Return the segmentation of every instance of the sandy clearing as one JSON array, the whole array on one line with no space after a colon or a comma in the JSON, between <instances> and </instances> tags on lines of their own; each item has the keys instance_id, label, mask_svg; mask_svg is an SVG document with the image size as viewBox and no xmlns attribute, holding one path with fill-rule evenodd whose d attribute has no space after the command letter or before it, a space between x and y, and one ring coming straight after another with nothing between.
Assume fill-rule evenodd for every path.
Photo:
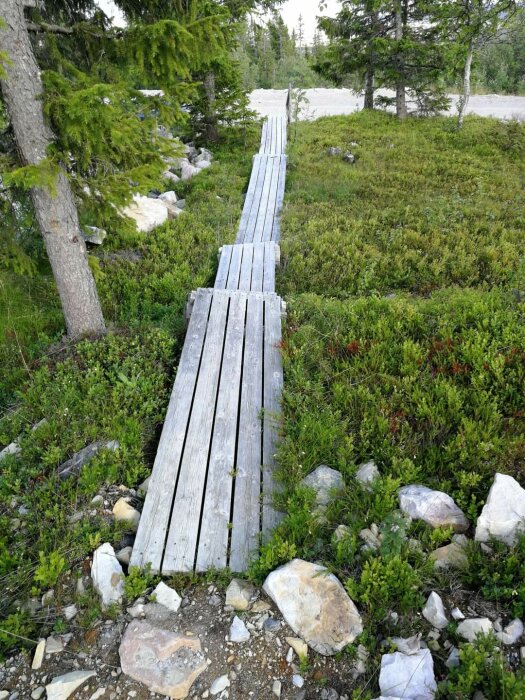
<instances>
[{"instance_id":1,"label":"sandy clearing","mask_svg":"<svg viewBox=\"0 0 525 700\"><path fill-rule=\"evenodd\" d=\"M302 108L301 119L314 119L321 116L347 114L357 111L362 108L362 96L357 95L348 89L334 89L319 88L306 90L306 96L309 102ZM525 121L525 97L488 94L490 95L475 95L470 98L467 112L483 116L491 116L503 119L510 119L517 118ZM250 94L250 106L262 116L285 114L286 90L258 89ZM456 114L457 95L450 95L452 102L449 114ZM386 91L379 91L384 95L393 96L394 92Z\"/></svg>"}]
</instances>

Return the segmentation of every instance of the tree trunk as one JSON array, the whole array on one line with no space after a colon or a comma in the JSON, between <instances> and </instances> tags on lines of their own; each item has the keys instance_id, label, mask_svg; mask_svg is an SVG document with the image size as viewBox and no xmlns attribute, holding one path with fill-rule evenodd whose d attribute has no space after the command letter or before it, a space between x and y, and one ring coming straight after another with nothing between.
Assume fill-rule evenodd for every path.
<instances>
[{"instance_id":1,"label":"tree trunk","mask_svg":"<svg viewBox=\"0 0 525 700\"><path fill-rule=\"evenodd\" d=\"M364 105L364 109L374 109L374 73L373 68L369 67L365 75L365 84Z\"/></svg>"},{"instance_id":2,"label":"tree trunk","mask_svg":"<svg viewBox=\"0 0 525 700\"><path fill-rule=\"evenodd\" d=\"M45 187L32 187L31 194L36 214L60 297L68 333L71 338L104 333L105 326L93 276L89 267L85 243L80 231L76 204L65 172L61 169L57 178L55 196ZM0 28L1 44L10 61L5 67L5 73L0 82L22 164L38 165L46 157L48 147L53 139L53 134L45 122L40 98L42 87L39 70L34 57L24 19L24 0L2 0L0 15L7 24Z\"/></svg>"},{"instance_id":3,"label":"tree trunk","mask_svg":"<svg viewBox=\"0 0 525 700\"><path fill-rule=\"evenodd\" d=\"M463 91L458 103L458 115L457 128L461 129L464 119L470 95L471 87L471 71L474 49L474 43L472 39L469 42L467 53L464 66L463 77Z\"/></svg>"},{"instance_id":4,"label":"tree trunk","mask_svg":"<svg viewBox=\"0 0 525 700\"><path fill-rule=\"evenodd\" d=\"M399 119L403 120L407 117L406 94L406 90L404 74L404 61L402 53L398 48L397 66L398 74L396 82L396 114ZM403 38L403 19L402 6L401 1L396 3L395 22L395 38L399 43Z\"/></svg>"},{"instance_id":5,"label":"tree trunk","mask_svg":"<svg viewBox=\"0 0 525 700\"><path fill-rule=\"evenodd\" d=\"M205 138L209 141L218 141L218 130L216 108L216 94L215 73L212 71L208 71L204 77L203 84L206 97L205 129Z\"/></svg>"}]
</instances>

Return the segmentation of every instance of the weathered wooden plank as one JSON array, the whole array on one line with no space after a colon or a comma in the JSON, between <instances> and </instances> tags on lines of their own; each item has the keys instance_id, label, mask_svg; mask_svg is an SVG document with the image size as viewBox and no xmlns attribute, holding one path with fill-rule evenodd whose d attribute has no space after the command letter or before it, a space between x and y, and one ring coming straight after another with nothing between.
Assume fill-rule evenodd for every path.
<instances>
[{"instance_id":1,"label":"weathered wooden plank","mask_svg":"<svg viewBox=\"0 0 525 700\"><path fill-rule=\"evenodd\" d=\"M238 285L238 289L246 291L250 291L251 289L252 273L254 248L253 244L245 244L238 247L242 248L242 261Z\"/></svg>"},{"instance_id":2,"label":"weathered wooden plank","mask_svg":"<svg viewBox=\"0 0 525 700\"><path fill-rule=\"evenodd\" d=\"M274 220L271 240L277 242L280 238L280 219L284 197L287 157L285 155L281 156L279 172L279 180L277 190L274 214Z\"/></svg>"},{"instance_id":3,"label":"weathered wooden plank","mask_svg":"<svg viewBox=\"0 0 525 700\"><path fill-rule=\"evenodd\" d=\"M267 137L269 124L268 119L263 122L263 123L261 135L260 153L265 153L266 151Z\"/></svg>"},{"instance_id":4,"label":"weathered wooden plank","mask_svg":"<svg viewBox=\"0 0 525 700\"><path fill-rule=\"evenodd\" d=\"M283 116L281 124L282 134L282 154L286 153L287 141L287 127L286 120Z\"/></svg>"},{"instance_id":5,"label":"weathered wooden plank","mask_svg":"<svg viewBox=\"0 0 525 700\"><path fill-rule=\"evenodd\" d=\"M227 283L232 253L232 245L224 245L222 248L219 260L218 269L214 286L217 289L223 289L227 287Z\"/></svg>"},{"instance_id":6,"label":"weathered wooden plank","mask_svg":"<svg viewBox=\"0 0 525 700\"><path fill-rule=\"evenodd\" d=\"M250 294L248 298L242 380L235 484L229 566L234 571L244 571L252 554L257 551L260 529L261 461L262 463L261 442L261 423L263 368L263 342L264 296L257 294Z\"/></svg>"},{"instance_id":7,"label":"weathered wooden plank","mask_svg":"<svg viewBox=\"0 0 525 700\"><path fill-rule=\"evenodd\" d=\"M195 393L193 407L188 427L175 496L162 567L163 574L193 570L195 557L209 453L211 442L229 303L229 293L216 290L213 295L208 326Z\"/></svg>"},{"instance_id":8,"label":"weathered wooden plank","mask_svg":"<svg viewBox=\"0 0 525 700\"><path fill-rule=\"evenodd\" d=\"M249 220L254 200L256 194L259 177L265 173L261 171L263 160L260 155L253 158L253 165L248 188L244 203L239 226L238 239L245 229ZM238 240L237 240L237 242L243 242Z\"/></svg>"},{"instance_id":9,"label":"weathered wooden plank","mask_svg":"<svg viewBox=\"0 0 525 700\"><path fill-rule=\"evenodd\" d=\"M262 292L275 292L275 280L276 258L276 244L272 242L264 242L264 256L263 273Z\"/></svg>"},{"instance_id":10,"label":"weathered wooden plank","mask_svg":"<svg viewBox=\"0 0 525 700\"><path fill-rule=\"evenodd\" d=\"M239 245L234 245L232 248L232 254L231 258L228 278L226 288L229 289L238 289L243 253L243 246Z\"/></svg>"},{"instance_id":11,"label":"weathered wooden plank","mask_svg":"<svg viewBox=\"0 0 525 700\"><path fill-rule=\"evenodd\" d=\"M205 340L212 295L212 290L198 290L176 376L154 464L147 496L132 553L131 562L134 566L143 566L150 562L153 572L159 572L171 512L173 496L177 480L183 446L192 405L198 369Z\"/></svg>"},{"instance_id":12,"label":"weathered wooden plank","mask_svg":"<svg viewBox=\"0 0 525 700\"><path fill-rule=\"evenodd\" d=\"M253 244L253 251L252 270L250 290L254 292L263 292L263 283L265 259L265 248L264 244Z\"/></svg>"},{"instance_id":13,"label":"weathered wooden plank","mask_svg":"<svg viewBox=\"0 0 525 700\"><path fill-rule=\"evenodd\" d=\"M261 233L261 241L270 241L272 238L274 219L277 203L278 188L279 182L281 163L281 156L274 158L272 170L271 182L267 208Z\"/></svg>"},{"instance_id":14,"label":"weathered wooden plank","mask_svg":"<svg viewBox=\"0 0 525 700\"><path fill-rule=\"evenodd\" d=\"M208 469L196 563L196 571L204 571L210 568L225 568L227 564L229 529L234 472L242 361L247 295L238 292L230 297L230 305L213 433Z\"/></svg>"},{"instance_id":15,"label":"weathered wooden plank","mask_svg":"<svg viewBox=\"0 0 525 700\"><path fill-rule=\"evenodd\" d=\"M276 144L275 153L280 154L282 153L282 149L281 128L281 118L277 116L276 121Z\"/></svg>"},{"instance_id":16,"label":"weathered wooden plank","mask_svg":"<svg viewBox=\"0 0 525 700\"><path fill-rule=\"evenodd\" d=\"M266 175L266 166L267 156L263 155L255 156L254 163L254 175L256 169L256 176L252 175L254 179L250 201L248 202L249 206L247 207L246 202L242 213L238 233L236 240L237 243L251 242L253 229L257 218L260 205L261 193L263 188Z\"/></svg>"},{"instance_id":17,"label":"weathered wooden plank","mask_svg":"<svg viewBox=\"0 0 525 700\"><path fill-rule=\"evenodd\" d=\"M268 538L270 532L283 516L273 508L272 499L275 489L274 471L279 421L280 403L283 381L282 363L279 346L281 339L281 299L277 296L268 295L265 300L264 319L264 375L263 398L263 459L262 463L263 483L262 524L263 541Z\"/></svg>"},{"instance_id":18,"label":"weathered wooden plank","mask_svg":"<svg viewBox=\"0 0 525 700\"><path fill-rule=\"evenodd\" d=\"M265 221L269 210L274 208L270 200L270 196L274 174L278 157L274 156L267 156L267 162L264 183L261 195L259 209L257 217L254 222L252 237L253 242L262 242Z\"/></svg>"}]
</instances>

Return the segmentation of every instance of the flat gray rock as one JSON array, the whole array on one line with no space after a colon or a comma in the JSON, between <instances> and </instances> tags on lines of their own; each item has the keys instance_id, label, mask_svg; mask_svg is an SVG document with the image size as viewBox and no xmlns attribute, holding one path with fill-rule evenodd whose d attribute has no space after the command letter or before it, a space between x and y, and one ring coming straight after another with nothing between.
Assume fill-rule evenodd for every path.
<instances>
[{"instance_id":1,"label":"flat gray rock","mask_svg":"<svg viewBox=\"0 0 525 700\"><path fill-rule=\"evenodd\" d=\"M200 639L157 628L145 621L133 621L128 625L119 649L121 666L124 673L147 686L151 691L176 699L181 699L187 696L193 683L199 675L206 670L207 664L201 649Z\"/></svg>"},{"instance_id":2,"label":"flat gray rock","mask_svg":"<svg viewBox=\"0 0 525 700\"><path fill-rule=\"evenodd\" d=\"M254 597L256 592L254 586L247 581L240 579L234 578L227 587L226 592L226 605L232 606L236 610L242 611L247 610L253 597Z\"/></svg>"},{"instance_id":3,"label":"flat gray rock","mask_svg":"<svg viewBox=\"0 0 525 700\"><path fill-rule=\"evenodd\" d=\"M288 625L313 649L322 655L333 655L352 642L363 630L361 618L357 609L338 579L323 566L299 559L295 559L269 574L263 586L264 590L276 604Z\"/></svg>"},{"instance_id":4,"label":"flat gray rock","mask_svg":"<svg viewBox=\"0 0 525 700\"><path fill-rule=\"evenodd\" d=\"M455 532L463 532L468 529L469 523L464 513L456 504L453 499L444 492L433 490L425 486L415 484L403 487L399 491L399 501L401 510L411 518L422 520L433 528L444 527L452 527Z\"/></svg>"},{"instance_id":5,"label":"flat gray rock","mask_svg":"<svg viewBox=\"0 0 525 700\"><path fill-rule=\"evenodd\" d=\"M89 679L97 675L95 671L74 671L55 678L50 683L46 685L47 700L67 700L73 692Z\"/></svg>"},{"instance_id":6,"label":"flat gray rock","mask_svg":"<svg viewBox=\"0 0 525 700\"><path fill-rule=\"evenodd\" d=\"M108 543L104 543L97 548L94 553L91 574L94 588L100 596L103 609L114 603L121 604L124 591L124 576L122 568L116 557L113 547Z\"/></svg>"}]
</instances>

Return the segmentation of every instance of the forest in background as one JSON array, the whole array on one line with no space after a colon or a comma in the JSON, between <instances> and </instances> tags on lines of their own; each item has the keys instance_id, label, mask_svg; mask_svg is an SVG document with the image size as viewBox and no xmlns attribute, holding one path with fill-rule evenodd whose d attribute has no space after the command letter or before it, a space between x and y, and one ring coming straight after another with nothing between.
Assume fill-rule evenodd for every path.
<instances>
[{"instance_id":1,"label":"forest in background","mask_svg":"<svg viewBox=\"0 0 525 700\"><path fill-rule=\"evenodd\" d=\"M336 84L317 70L322 62L329 42L325 33L318 28L311 41L306 41L303 21L300 16L297 26L290 31L278 10L274 10L266 21L253 17L244 21L241 28L239 44L234 53L241 70L244 88L248 91L259 88L285 89L291 83L297 87L305 89L317 87L332 87ZM525 10L521 7L505 25L500 27L479 46L474 54L472 84L473 93L525 94ZM352 72L341 79L340 86L358 90L363 88L358 72ZM446 81L451 92L460 88L456 75L451 74Z\"/></svg>"}]
</instances>

